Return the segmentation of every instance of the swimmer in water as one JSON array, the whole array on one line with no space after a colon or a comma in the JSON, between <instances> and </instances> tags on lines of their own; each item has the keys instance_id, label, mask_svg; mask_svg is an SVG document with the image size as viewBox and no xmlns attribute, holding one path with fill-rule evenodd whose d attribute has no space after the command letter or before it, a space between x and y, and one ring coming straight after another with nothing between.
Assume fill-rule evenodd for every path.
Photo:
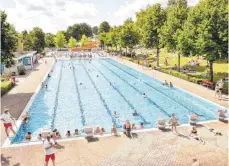
<instances>
[{"instance_id":1,"label":"swimmer in water","mask_svg":"<svg viewBox=\"0 0 229 166\"><path fill-rule=\"evenodd\" d=\"M146 98L146 94L144 93L143 92L143 97Z\"/></svg>"},{"instance_id":2,"label":"swimmer in water","mask_svg":"<svg viewBox=\"0 0 229 166\"><path fill-rule=\"evenodd\" d=\"M133 116L137 116L138 114L136 110L133 111Z\"/></svg>"},{"instance_id":3,"label":"swimmer in water","mask_svg":"<svg viewBox=\"0 0 229 166\"><path fill-rule=\"evenodd\" d=\"M114 111L113 115L116 119L117 118L119 117L116 111Z\"/></svg>"}]
</instances>

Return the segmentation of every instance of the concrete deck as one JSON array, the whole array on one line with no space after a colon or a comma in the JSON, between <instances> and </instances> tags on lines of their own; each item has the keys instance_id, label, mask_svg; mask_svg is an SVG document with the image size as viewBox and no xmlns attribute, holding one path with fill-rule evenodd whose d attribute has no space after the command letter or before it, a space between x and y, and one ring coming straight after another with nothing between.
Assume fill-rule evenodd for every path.
<instances>
[{"instance_id":1,"label":"concrete deck","mask_svg":"<svg viewBox=\"0 0 229 166\"><path fill-rule=\"evenodd\" d=\"M205 140L205 144L201 144L196 140L188 136L191 128L183 127L178 128L179 134L176 135L169 131L166 132L158 131L145 132L136 134L134 139L130 139L123 135L119 137L104 137L92 142L87 142L87 140L82 140L59 143L64 147L53 149L56 155L56 165L59 166L129 166L127 165L136 166L191 166L193 163L193 159L197 159L201 166L227 166L228 160L228 135L227 126L229 125L219 122L207 124L206 125L221 131L224 136L216 136L205 127L203 126L198 127L198 134ZM44 162L44 150L42 145L32 145L34 146L29 146L13 148L3 148L1 157L2 161L2 166L14 165L21 166L41 166Z\"/></svg>"},{"instance_id":2,"label":"concrete deck","mask_svg":"<svg viewBox=\"0 0 229 166\"><path fill-rule=\"evenodd\" d=\"M11 90L6 94L1 97L1 112L2 114L5 107L9 108L12 117L17 118L19 117L29 101L32 96L40 83L43 79L45 75L50 69L54 61L53 58L46 58L47 62L47 64L44 63L44 59L39 60L38 65L34 68L32 72L29 72L29 75L25 75L27 76L23 78L21 77L19 78L20 80L12 90ZM6 134L5 134L3 125L1 125L1 146L6 138Z\"/></svg>"}]
</instances>

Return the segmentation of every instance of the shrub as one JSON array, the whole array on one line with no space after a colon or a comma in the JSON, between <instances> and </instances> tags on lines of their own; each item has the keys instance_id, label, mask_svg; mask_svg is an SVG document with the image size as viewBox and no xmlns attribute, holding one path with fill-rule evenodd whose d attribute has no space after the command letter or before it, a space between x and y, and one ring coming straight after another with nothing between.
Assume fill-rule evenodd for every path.
<instances>
[{"instance_id":1,"label":"shrub","mask_svg":"<svg viewBox=\"0 0 229 166\"><path fill-rule=\"evenodd\" d=\"M22 65L20 66L18 66L18 71L19 75L25 75L26 74L26 70L24 66Z\"/></svg>"},{"instance_id":2,"label":"shrub","mask_svg":"<svg viewBox=\"0 0 229 166\"><path fill-rule=\"evenodd\" d=\"M1 95L5 94L6 93L11 89L13 89L11 88L15 85L11 82L13 81L4 81L2 82L1 83Z\"/></svg>"}]
</instances>

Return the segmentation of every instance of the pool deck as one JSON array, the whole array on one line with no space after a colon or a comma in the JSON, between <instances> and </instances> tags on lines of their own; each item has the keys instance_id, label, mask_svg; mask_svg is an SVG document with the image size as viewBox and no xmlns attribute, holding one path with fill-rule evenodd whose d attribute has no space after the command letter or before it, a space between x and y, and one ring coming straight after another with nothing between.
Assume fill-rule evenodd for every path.
<instances>
[{"instance_id":1,"label":"pool deck","mask_svg":"<svg viewBox=\"0 0 229 166\"><path fill-rule=\"evenodd\" d=\"M188 136L190 132L190 127L181 126L178 130L179 134L174 134L170 131L164 132L156 130L153 131L137 133L134 139L130 139L123 135L116 137L104 137L96 139L92 142L89 142L84 139L64 142L60 142L63 148L58 147L54 149L56 156L56 165L61 166L109 166L125 166L129 165L134 166L155 166L153 165L164 166L170 165L173 166L191 166L193 163L192 159L197 159L201 165L214 166L228 166L228 124L220 122L213 122L204 125L222 132L223 136L216 136L201 124L198 128L199 135L205 140L205 144L203 145ZM6 106L10 109L13 116L18 118L43 78L46 73L50 70L53 59L47 58L48 64L46 65L41 62L36 69L27 76L23 82L21 82L8 93L2 97L2 109ZM1 149L1 165L4 166L12 165L16 166L29 166L27 165L38 166L43 165L44 161L44 151L43 147L40 143L39 145L21 146ZM221 101L214 98L214 91L208 89L203 87L180 79L160 72L144 68L126 60L120 59L115 59L118 61L161 80L165 80L172 81L175 86L182 88L204 98L226 107L228 106L227 100L227 96L224 96L225 100ZM5 139L5 135L1 124L1 144Z\"/></svg>"},{"instance_id":2,"label":"pool deck","mask_svg":"<svg viewBox=\"0 0 229 166\"><path fill-rule=\"evenodd\" d=\"M190 132L190 127L182 127L178 128L178 135L174 134L170 131L164 132L156 130L154 131L137 133L133 139L130 139L123 135L116 137L105 137L97 139L91 142L89 142L85 139L75 141L63 142L59 142L63 147L58 147L53 149L56 156L56 165L61 166L129 166L127 165L136 166L169 166L191 166L193 163L193 159L197 159L201 166L227 166L228 160L228 133L227 129L228 125L220 122L205 124L207 126L219 130L224 136L216 136L205 127L200 125L198 128L198 134L205 140L205 144L201 144L196 140L188 136ZM44 162L44 150L42 145L30 145L32 146L27 146L11 148L3 148L1 158L2 166L15 165L26 166L30 165L35 166L41 166Z\"/></svg>"},{"instance_id":3,"label":"pool deck","mask_svg":"<svg viewBox=\"0 0 229 166\"><path fill-rule=\"evenodd\" d=\"M33 70L29 72L29 74L24 77L21 76L18 78L19 82L17 82L15 87L6 94L1 97L1 112L2 114L5 107L9 108L12 117L17 118L19 117L25 108L30 99L43 79L45 75L50 70L54 60L53 58L47 58L43 59L39 60L38 64ZM1 125L1 146L6 138L6 134L5 134L3 125ZM46 59L47 60L47 64L43 63L45 59Z\"/></svg>"},{"instance_id":4,"label":"pool deck","mask_svg":"<svg viewBox=\"0 0 229 166\"><path fill-rule=\"evenodd\" d=\"M214 97L215 93L215 91L194 83L181 79L159 71L150 69L137 64L127 60L119 58L114 58L110 57L114 60L118 61L118 62L133 68L144 73L153 77L157 79L162 81L167 80L168 82L172 82L174 86L178 87L190 92L203 98L218 104L227 108L228 108L228 95L223 95L223 98L220 100Z\"/></svg>"}]
</instances>

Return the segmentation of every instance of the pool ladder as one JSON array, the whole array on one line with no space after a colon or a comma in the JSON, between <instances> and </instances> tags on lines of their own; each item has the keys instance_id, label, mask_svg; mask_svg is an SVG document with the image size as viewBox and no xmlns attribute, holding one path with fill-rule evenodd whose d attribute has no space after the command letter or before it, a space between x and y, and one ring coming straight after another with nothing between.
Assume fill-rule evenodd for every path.
<instances>
[{"instance_id":1,"label":"pool ladder","mask_svg":"<svg viewBox=\"0 0 229 166\"><path fill-rule=\"evenodd\" d=\"M115 87L103 73L96 67L91 63L92 66L105 78L108 83L109 81L109 83L113 88L113 89L117 91L118 93L129 106L131 109L131 110L135 110L135 108L131 102L127 99L126 98L120 91L117 87ZM144 118L139 112L138 115L141 119L143 122L143 123L148 124L150 123L144 119L146 118Z\"/></svg>"},{"instance_id":2,"label":"pool ladder","mask_svg":"<svg viewBox=\"0 0 229 166\"><path fill-rule=\"evenodd\" d=\"M81 122L84 127L86 123L84 114L84 110L82 105L81 96L80 94L78 85L75 71L75 68L73 63L71 60L72 67L74 67L72 70L73 70L73 75L75 83L77 94L78 102L80 103L78 103L80 108L81 116L82 121Z\"/></svg>"},{"instance_id":3,"label":"pool ladder","mask_svg":"<svg viewBox=\"0 0 229 166\"><path fill-rule=\"evenodd\" d=\"M55 99L54 107L53 118L51 124L51 129L53 130L54 129L54 125L56 116L56 113L58 105L58 98L60 90L60 83L62 75L63 65L63 61L61 65L60 76L59 77L57 89Z\"/></svg>"},{"instance_id":4,"label":"pool ladder","mask_svg":"<svg viewBox=\"0 0 229 166\"><path fill-rule=\"evenodd\" d=\"M109 70L115 75L118 77L131 87L136 91L142 95L144 93L142 92L136 88L124 79L118 75L118 74L113 71L108 67L102 63L100 62L98 62L107 68ZM162 109L164 108L162 108L158 105L152 100L148 97L146 97L148 101L154 105L160 110L162 111L160 112L162 112L169 117L171 116L171 115L167 113L167 112Z\"/></svg>"},{"instance_id":5,"label":"pool ladder","mask_svg":"<svg viewBox=\"0 0 229 166\"><path fill-rule=\"evenodd\" d=\"M121 128L122 126L119 124L117 124L116 119L113 117L111 112L112 112L109 107L106 103L102 96L102 95L99 91L97 86L95 84L88 72L84 65L82 64L84 63L81 63L85 71L94 87L100 98L100 99L102 102L104 106L111 118L113 123L114 123L117 128Z\"/></svg>"}]
</instances>

